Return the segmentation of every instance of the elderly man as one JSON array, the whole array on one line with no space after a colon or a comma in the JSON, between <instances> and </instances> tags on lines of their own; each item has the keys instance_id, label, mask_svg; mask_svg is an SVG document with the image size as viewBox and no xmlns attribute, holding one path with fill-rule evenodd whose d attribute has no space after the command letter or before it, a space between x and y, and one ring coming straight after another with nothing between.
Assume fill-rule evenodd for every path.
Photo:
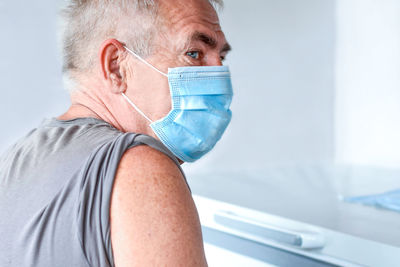
<instances>
[{"instance_id":1,"label":"elderly man","mask_svg":"<svg viewBox=\"0 0 400 267\"><path fill-rule=\"evenodd\" d=\"M71 0L63 12L64 22L64 72L67 78L72 104L68 111L57 118L46 120L8 150L0 160L0 209L2 217L0 224L0 266L206 266L200 223L192 197L180 164L197 160L211 149L220 138L231 119L229 107L232 95L229 70L221 64L230 48L221 30L214 6L221 3L215 0Z\"/></svg>"}]
</instances>

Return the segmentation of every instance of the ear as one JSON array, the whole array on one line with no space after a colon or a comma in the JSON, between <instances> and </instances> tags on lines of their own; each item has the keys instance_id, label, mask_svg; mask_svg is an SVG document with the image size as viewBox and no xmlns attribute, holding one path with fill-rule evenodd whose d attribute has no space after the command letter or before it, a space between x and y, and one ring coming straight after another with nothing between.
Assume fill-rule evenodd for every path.
<instances>
[{"instance_id":1,"label":"ear","mask_svg":"<svg viewBox=\"0 0 400 267\"><path fill-rule=\"evenodd\" d=\"M104 80L113 93L118 94L126 91L127 86L126 82L125 71L121 65L121 61L124 59L125 49L122 44L118 41L114 39L109 39L103 43L99 53L101 68L102 73Z\"/></svg>"}]
</instances>

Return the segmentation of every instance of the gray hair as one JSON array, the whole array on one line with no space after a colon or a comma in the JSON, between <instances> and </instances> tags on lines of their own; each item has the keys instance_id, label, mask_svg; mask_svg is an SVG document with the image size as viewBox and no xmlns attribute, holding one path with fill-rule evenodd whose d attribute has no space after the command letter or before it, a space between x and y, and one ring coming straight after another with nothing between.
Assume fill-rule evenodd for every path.
<instances>
[{"instance_id":1,"label":"gray hair","mask_svg":"<svg viewBox=\"0 0 400 267\"><path fill-rule=\"evenodd\" d=\"M157 24L158 4L158 0L67 0L66 6L61 10L62 34L61 38L63 54L63 72L65 76L65 82L69 83L73 77L73 73L82 73L90 70L94 64L96 59L98 48L104 40L112 38L126 42L127 45L141 56L146 57L152 53L152 43L156 30L154 26ZM208 0L216 8L223 8L223 0Z\"/></svg>"}]
</instances>

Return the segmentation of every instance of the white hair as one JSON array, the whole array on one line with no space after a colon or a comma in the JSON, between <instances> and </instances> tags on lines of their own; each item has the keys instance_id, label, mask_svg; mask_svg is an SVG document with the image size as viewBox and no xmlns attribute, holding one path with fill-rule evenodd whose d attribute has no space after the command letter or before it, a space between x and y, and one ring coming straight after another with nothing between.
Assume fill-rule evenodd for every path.
<instances>
[{"instance_id":1,"label":"white hair","mask_svg":"<svg viewBox=\"0 0 400 267\"><path fill-rule=\"evenodd\" d=\"M94 65L99 47L104 40L112 38L123 41L132 49L142 57L146 57L152 53L153 41L156 31L156 27L158 20L158 0L66 0L66 6L61 10L62 26L61 38L63 55L63 70L65 87L70 91L76 89L76 84L73 80L75 79L74 74L83 73L91 70ZM223 0L207 0L216 8L222 8L223 4Z\"/></svg>"}]
</instances>

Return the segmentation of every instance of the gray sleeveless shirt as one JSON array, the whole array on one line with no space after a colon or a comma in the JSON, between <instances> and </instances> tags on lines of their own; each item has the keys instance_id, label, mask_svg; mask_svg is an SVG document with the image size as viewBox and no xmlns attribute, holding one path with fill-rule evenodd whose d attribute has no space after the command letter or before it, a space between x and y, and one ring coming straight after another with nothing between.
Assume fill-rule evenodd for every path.
<instances>
[{"instance_id":1,"label":"gray sleeveless shirt","mask_svg":"<svg viewBox=\"0 0 400 267\"><path fill-rule=\"evenodd\" d=\"M178 161L162 143L149 136L130 133L122 133L103 121L91 118L82 118L68 121L47 120L10 148L0 159L0 266L37 266L50 267L91 266L95 267L114 266L110 236L109 213L110 200L114 178L120 160L125 150L138 145L148 145L166 154L180 167Z\"/></svg>"}]
</instances>

